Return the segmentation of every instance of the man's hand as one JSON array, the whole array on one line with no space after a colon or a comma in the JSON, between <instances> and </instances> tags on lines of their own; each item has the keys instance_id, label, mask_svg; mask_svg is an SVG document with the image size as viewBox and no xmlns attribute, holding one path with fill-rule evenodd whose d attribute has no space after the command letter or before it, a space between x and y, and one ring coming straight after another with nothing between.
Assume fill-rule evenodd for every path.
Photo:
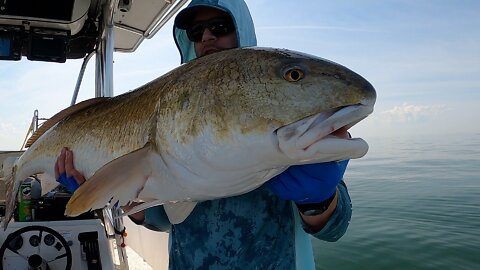
<instances>
[{"instance_id":1,"label":"man's hand","mask_svg":"<svg viewBox=\"0 0 480 270\"><path fill-rule=\"evenodd\" d=\"M294 201L299 206L310 208L307 204L313 204L325 202L329 204L324 206L323 212L313 216L301 214L302 219L312 233L320 231L327 223L336 208L338 199L337 190L337 186L342 179L346 168L348 164L348 160L313 164L289 167L286 171L281 174L276 176L266 183L270 190L282 199Z\"/></svg>"},{"instance_id":2,"label":"man's hand","mask_svg":"<svg viewBox=\"0 0 480 270\"><path fill-rule=\"evenodd\" d=\"M337 186L341 180L348 164L348 160L336 162L335 161L322 163L293 166L289 167L286 171L268 181L267 184L271 191L281 198L287 200L291 200L299 204L303 204L320 203L330 198L335 194Z\"/></svg>"},{"instance_id":3,"label":"man's hand","mask_svg":"<svg viewBox=\"0 0 480 270\"><path fill-rule=\"evenodd\" d=\"M57 181L66 187L69 191L73 193L79 186L85 182L85 178L80 172L75 169L73 161L73 152L67 148L63 148L55 164L55 177Z\"/></svg>"}]
</instances>

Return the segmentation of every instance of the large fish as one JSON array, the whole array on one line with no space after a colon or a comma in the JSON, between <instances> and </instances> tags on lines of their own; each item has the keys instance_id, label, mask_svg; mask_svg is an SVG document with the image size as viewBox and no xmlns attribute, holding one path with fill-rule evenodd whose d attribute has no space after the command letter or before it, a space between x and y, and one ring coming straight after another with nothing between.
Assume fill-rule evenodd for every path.
<instances>
[{"instance_id":1,"label":"large fish","mask_svg":"<svg viewBox=\"0 0 480 270\"><path fill-rule=\"evenodd\" d=\"M360 138L343 139L330 135L337 129L354 125L372 113L376 97L375 90L368 81L345 67L327 60L288 50L268 48L244 48L220 52L194 60L135 90L115 97L86 101L68 109L70 115L64 118L56 116L55 124L39 137L16 162L8 179L9 185L6 226L13 213L17 191L22 180L31 175L39 173L54 174L54 164L63 146L74 151L74 165L88 180L73 194L64 214L73 216L109 205L126 205L133 200L146 202L133 211L164 203L169 219L175 223L181 222L195 206L195 202L237 195L251 191L292 165L358 158L366 154L369 146Z\"/></svg>"}]
</instances>

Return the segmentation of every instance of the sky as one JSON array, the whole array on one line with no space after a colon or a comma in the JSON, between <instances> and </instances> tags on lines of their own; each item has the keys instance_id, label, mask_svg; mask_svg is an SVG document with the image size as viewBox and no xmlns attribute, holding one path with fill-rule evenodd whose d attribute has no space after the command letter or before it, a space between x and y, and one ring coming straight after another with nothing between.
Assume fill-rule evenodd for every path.
<instances>
[{"instance_id":1,"label":"sky","mask_svg":"<svg viewBox=\"0 0 480 270\"><path fill-rule=\"evenodd\" d=\"M424 137L429 136L456 136L460 134L480 134L480 32L480 0L466 0L372 0L352 1L307 0L301 1L247 0L256 28L258 46L284 48L304 52L334 61L351 69L370 81L377 91L377 102L373 114L350 130L354 137L370 138L394 136ZM20 61L0 61L0 150L20 150L35 110L39 110L40 118L47 118L69 106L82 60L69 60L63 64L27 61L25 57ZM172 25L170 21L151 39L145 40L134 53L114 53L114 95L120 94L138 87L158 77L179 65L180 59L172 38ZM94 57L87 68L78 99L80 101L94 97Z\"/></svg>"}]
</instances>

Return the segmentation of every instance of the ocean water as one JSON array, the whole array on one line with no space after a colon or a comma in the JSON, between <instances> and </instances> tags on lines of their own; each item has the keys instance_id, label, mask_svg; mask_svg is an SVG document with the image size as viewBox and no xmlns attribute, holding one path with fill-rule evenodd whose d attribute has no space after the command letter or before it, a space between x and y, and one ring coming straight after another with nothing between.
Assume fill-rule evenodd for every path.
<instances>
[{"instance_id":1,"label":"ocean water","mask_svg":"<svg viewBox=\"0 0 480 270\"><path fill-rule=\"evenodd\" d=\"M351 161L345 177L353 203L353 216L346 234L338 242L330 243L314 239L313 244L317 269L392 269L438 269L473 270L480 269L480 134L444 137L388 138L367 140L370 146L370 152L361 159Z\"/></svg>"}]
</instances>

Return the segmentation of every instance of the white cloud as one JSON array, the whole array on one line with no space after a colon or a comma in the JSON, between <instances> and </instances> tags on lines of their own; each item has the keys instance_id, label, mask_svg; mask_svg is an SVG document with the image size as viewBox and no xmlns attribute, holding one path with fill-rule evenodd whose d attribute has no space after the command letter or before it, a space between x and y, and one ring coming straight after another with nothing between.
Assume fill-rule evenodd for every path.
<instances>
[{"instance_id":1,"label":"white cloud","mask_svg":"<svg viewBox=\"0 0 480 270\"><path fill-rule=\"evenodd\" d=\"M351 130L353 135L366 138L370 137L391 137L400 136L405 137L432 136L455 136L459 134L480 134L480 125L475 124L480 117L480 107L477 100L467 101L463 100L460 102L451 101L446 105L431 103L416 104L413 102L400 104L392 104L387 107L378 108L374 113L367 118L356 125Z\"/></svg>"},{"instance_id":2,"label":"white cloud","mask_svg":"<svg viewBox=\"0 0 480 270\"><path fill-rule=\"evenodd\" d=\"M439 115L444 112L449 110L448 106L444 105L416 105L404 103L404 104L398 106L394 106L393 108L380 112L377 116L382 120L388 123L396 122L397 123L404 123L413 122L426 121L431 118Z\"/></svg>"}]
</instances>

